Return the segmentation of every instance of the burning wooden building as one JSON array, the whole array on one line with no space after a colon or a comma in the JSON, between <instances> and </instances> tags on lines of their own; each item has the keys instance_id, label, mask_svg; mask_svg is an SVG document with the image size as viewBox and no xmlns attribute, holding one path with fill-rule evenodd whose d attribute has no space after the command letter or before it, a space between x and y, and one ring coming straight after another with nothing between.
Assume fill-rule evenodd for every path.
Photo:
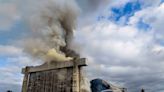
<instances>
[{"instance_id":1,"label":"burning wooden building","mask_svg":"<svg viewBox=\"0 0 164 92\"><path fill-rule=\"evenodd\" d=\"M86 62L84 58L80 58L82 59L78 59L66 62L51 62L50 64L46 63L40 66L38 66L32 67L34 66L27 67L22 69L22 73L24 74L23 86L22 87L22 92L81 92L80 89L81 75L81 70L83 66L86 66Z\"/></svg>"}]
</instances>

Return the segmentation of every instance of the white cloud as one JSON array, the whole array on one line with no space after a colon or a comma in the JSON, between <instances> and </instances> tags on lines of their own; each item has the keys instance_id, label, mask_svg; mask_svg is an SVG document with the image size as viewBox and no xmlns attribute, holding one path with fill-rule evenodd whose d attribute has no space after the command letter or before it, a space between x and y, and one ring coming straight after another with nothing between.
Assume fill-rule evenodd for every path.
<instances>
[{"instance_id":1,"label":"white cloud","mask_svg":"<svg viewBox=\"0 0 164 92\"><path fill-rule=\"evenodd\" d=\"M13 65L6 67L0 67L0 71L1 75L0 78L4 80L0 80L0 83L4 83L7 84L5 83L10 84L20 84L21 82L21 76L18 77L19 74L20 76L19 71L20 73L20 68L16 66L11 66Z\"/></svg>"},{"instance_id":2,"label":"white cloud","mask_svg":"<svg viewBox=\"0 0 164 92\"><path fill-rule=\"evenodd\" d=\"M99 77L104 79L122 86L130 88L130 92L137 92L136 89L145 88L150 92L163 92L163 88L164 78L164 73L163 75L164 69L163 67L164 63L164 46L156 42L156 39L163 39L164 32L163 31L163 21L164 14L163 10L164 4L159 4L159 0L146 0L141 2L145 3L144 4L144 8L141 10L135 13L135 15L131 17L128 25L122 26L109 22L101 23L97 23L93 22L92 17L93 19L92 13L87 19L82 17L83 22L85 20L84 24L87 24L83 27L78 29L83 30L76 32L75 38L76 42L80 44L82 49L81 54L84 57L88 58L89 65L86 70L90 79ZM13 56L11 57L7 57L6 61L10 64L7 66L0 67L0 72L1 74L0 78L6 78L0 81L0 83L10 83L6 80L11 80L15 84L21 84L20 76L18 77L15 75L19 75L22 67L28 65L33 65L34 62L28 57L23 55L22 49L14 46L8 46L0 45L0 56ZM141 31L136 27L137 23L140 19L141 17L144 22L150 25L153 29L146 32L145 31ZM111 6L115 6L120 7L130 0L113 0L111 2ZM8 9L4 11L0 10L2 12L5 14L14 15L15 17L10 19L17 19L17 13L16 15L17 10L12 9L7 13ZM89 21L86 21L91 19L92 22L86 23ZM9 7L16 7L13 5L9 5ZM106 5L103 2L101 6ZM93 12L97 13L97 10ZM5 7L7 6L2 6ZM94 17L95 19L95 14Z\"/></svg>"},{"instance_id":3,"label":"white cloud","mask_svg":"<svg viewBox=\"0 0 164 92\"><path fill-rule=\"evenodd\" d=\"M21 48L16 47L11 45L0 45L0 56L17 56L22 54L23 53Z\"/></svg>"},{"instance_id":4,"label":"white cloud","mask_svg":"<svg viewBox=\"0 0 164 92\"><path fill-rule=\"evenodd\" d=\"M0 30L8 30L9 29L14 25L15 21L19 20L20 18L20 17L17 5L17 1L15 0L14 1L10 1L3 3L0 2L0 7L1 5L0 12Z\"/></svg>"},{"instance_id":5,"label":"white cloud","mask_svg":"<svg viewBox=\"0 0 164 92\"><path fill-rule=\"evenodd\" d=\"M120 7L124 6L127 2L132 1L130 0L111 0L111 4L109 4L113 7ZM136 0L132 0L134 1Z\"/></svg>"},{"instance_id":6,"label":"white cloud","mask_svg":"<svg viewBox=\"0 0 164 92\"><path fill-rule=\"evenodd\" d=\"M22 49L22 48L11 45L0 45L0 57L6 58L1 60L0 65L0 79L3 79L1 80L0 81L0 86L1 90L6 90L10 89L14 91L19 92L20 90L23 79L23 75L21 75L21 69L25 67L26 66L31 66L40 65L41 63L40 61L36 60L36 61L32 59L25 54L24 53ZM13 87L18 87L16 88L11 88ZM2 65L3 64L5 65Z\"/></svg>"},{"instance_id":7,"label":"white cloud","mask_svg":"<svg viewBox=\"0 0 164 92\"><path fill-rule=\"evenodd\" d=\"M154 41L155 39L154 34L150 31L151 32L146 32L140 31L135 27L130 25L122 26L109 22L104 22L106 23L98 23L82 28L81 31L77 32L75 37L75 41L81 45L83 49L81 53L82 55L83 56L88 58L90 62L89 63L88 61L89 65L86 70L90 79L96 78L99 77L117 84L122 84L122 86L128 87L131 92L136 92L136 89L139 89L143 87L151 90L150 91L150 92L154 92L154 90L158 90L158 86L160 90L160 88L158 85L154 86L157 89L153 88L153 89L149 86L153 86L152 81L154 84L162 84L160 80L164 78L160 76L164 76L162 73L164 70L162 67L164 65L163 60L164 62L164 57L162 57L164 54L163 46L159 44ZM132 83L133 85L130 84Z\"/></svg>"},{"instance_id":8,"label":"white cloud","mask_svg":"<svg viewBox=\"0 0 164 92\"><path fill-rule=\"evenodd\" d=\"M81 29L82 26L86 26L94 23L97 22L97 17L101 15L106 16L106 17L110 15L112 12L108 10L112 7L116 7L121 8L128 2L132 2L130 1L132 0L102 0L104 1L100 0L77 0L78 3L81 9L81 14L80 14L81 16L79 18L78 24ZM135 1L136 0L134 0L131 1ZM122 20L123 22L123 19Z\"/></svg>"},{"instance_id":9,"label":"white cloud","mask_svg":"<svg viewBox=\"0 0 164 92\"><path fill-rule=\"evenodd\" d=\"M149 44L151 44L151 42L153 39L153 35L138 31L136 28L128 26L121 27L121 26L116 25L113 23L107 22L109 23L99 23L96 25L91 26L86 28L83 28L82 31L78 32L76 35L77 40L80 41L82 40L84 42L81 44L88 44L92 46L88 47L85 48L89 48L92 47L94 52L95 50L96 49L97 49L106 54L108 54L108 52L112 52L113 54L118 55L125 57L131 57L136 56L141 53L139 52L141 51ZM122 52L124 52L123 56L122 53ZM144 45L147 44L146 46ZM90 50L92 50L91 48Z\"/></svg>"},{"instance_id":10,"label":"white cloud","mask_svg":"<svg viewBox=\"0 0 164 92\"><path fill-rule=\"evenodd\" d=\"M150 0L139 0L142 4L142 6L143 8L151 6L155 6L160 5L158 4L162 1L160 0L152 0L154 1Z\"/></svg>"},{"instance_id":11,"label":"white cloud","mask_svg":"<svg viewBox=\"0 0 164 92\"><path fill-rule=\"evenodd\" d=\"M164 3L158 4L160 3L156 4L153 6L148 7L144 8L140 11L136 12L134 16L130 18L129 24L134 25L134 27L137 23L138 22L142 19L144 23L145 23L151 26L153 31L155 31L155 33L157 37L157 38L162 39L164 38L164 30L163 32L164 26L163 28L164 21L164 17L163 19L164 15L164 10L163 12L164 8Z\"/></svg>"}]
</instances>

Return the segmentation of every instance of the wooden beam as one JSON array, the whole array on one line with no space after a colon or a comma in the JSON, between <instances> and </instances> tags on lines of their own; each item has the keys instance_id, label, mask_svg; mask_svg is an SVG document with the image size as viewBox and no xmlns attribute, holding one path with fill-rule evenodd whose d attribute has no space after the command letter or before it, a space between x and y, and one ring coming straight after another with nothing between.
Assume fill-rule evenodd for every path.
<instances>
[{"instance_id":1,"label":"wooden beam","mask_svg":"<svg viewBox=\"0 0 164 92\"><path fill-rule=\"evenodd\" d=\"M53 62L53 60L50 64L46 63L40 66L34 66L36 67L30 66L28 67L28 71L24 71L27 69L23 68L22 71L23 74L28 73L35 72L44 71L56 69L64 68L73 67L74 66L74 62L73 61L59 62ZM77 60L77 66L87 66L86 61L86 59L84 58L80 58L78 59Z\"/></svg>"},{"instance_id":2,"label":"wooden beam","mask_svg":"<svg viewBox=\"0 0 164 92\"><path fill-rule=\"evenodd\" d=\"M27 68L24 68L25 73L24 76L22 87L22 92L27 92L27 88L28 80L28 73L29 67L25 67Z\"/></svg>"}]
</instances>

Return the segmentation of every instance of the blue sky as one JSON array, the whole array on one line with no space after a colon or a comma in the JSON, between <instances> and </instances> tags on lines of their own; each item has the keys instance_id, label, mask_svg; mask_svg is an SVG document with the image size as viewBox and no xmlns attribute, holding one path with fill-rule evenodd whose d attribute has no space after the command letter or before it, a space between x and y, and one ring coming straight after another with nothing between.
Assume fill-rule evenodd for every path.
<instances>
[{"instance_id":1,"label":"blue sky","mask_svg":"<svg viewBox=\"0 0 164 92\"><path fill-rule=\"evenodd\" d=\"M1 34L0 39L1 44L7 44L11 42L13 40L19 39L21 36L22 35L27 31L25 30L28 30L24 22L23 22L19 20L17 21L15 21L10 29L4 30L6 29L1 29L0 34Z\"/></svg>"},{"instance_id":2,"label":"blue sky","mask_svg":"<svg viewBox=\"0 0 164 92\"><path fill-rule=\"evenodd\" d=\"M141 5L139 1L137 0L138 1L127 2L124 6L120 7L116 7L108 8L110 9L108 10L113 12L113 15L111 16L109 16L109 21L110 19L115 21L119 21L121 17L125 16L127 21L128 21L129 17L133 16L135 12L141 9Z\"/></svg>"},{"instance_id":3,"label":"blue sky","mask_svg":"<svg viewBox=\"0 0 164 92\"><path fill-rule=\"evenodd\" d=\"M86 68L87 76L89 79L98 78L96 77L102 78L114 84L126 87L132 92L137 92L141 88L146 88L150 92L163 92L164 88L160 85L163 85L164 75L163 76L164 68L162 67L164 64L164 33L163 29L164 5L163 0L123 0L114 0L106 1L102 2L102 0L92 0L95 2L94 4L88 0L82 0L84 1L77 0L82 12L80 14L78 24L80 25L77 32L75 32L75 36L74 41L83 46L79 47L83 49L80 51L81 56L88 58L88 63L90 67ZM19 43L29 35L30 28L24 20L24 16L23 18L20 14L25 12L20 9L20 6L29 7L20 0L0 0L0 17L2 16L4 18L0 18L0 79L0 92L3 92L8 89L14 90L16 92L20 92L21 84L22 81L21 68L28 65L35 65L40 63L38 62L32 62L33 59L25 54L22 48Z\"/></svg>"}]
</instances>

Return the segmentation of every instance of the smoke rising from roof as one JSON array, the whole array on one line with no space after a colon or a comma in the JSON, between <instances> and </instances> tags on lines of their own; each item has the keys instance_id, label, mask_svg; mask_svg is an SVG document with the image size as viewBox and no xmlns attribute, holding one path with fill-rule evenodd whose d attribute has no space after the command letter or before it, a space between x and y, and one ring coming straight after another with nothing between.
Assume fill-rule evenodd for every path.
<instances>
[{"instance_id":1,"label":"smoke rising from roof","mask_svg":"<svg viewBox=\"0 0 164 92\"><path fill-rule=\"evenodd\" d=\"M75 1L73 0L28 0L27 3L27 7L24 9L25 13L24 15L23 15L30 27L32 31L30 35L25 41L25 51L35 57L37 57L42 59L45 61L68 61L72 59L71 57L66 57L65 53L60 50L61 47L64 47L69 48L71 41L73 37L73 29L74 31L76 25L76 21L79 9Z\"/></svg>"}]
</instances>

